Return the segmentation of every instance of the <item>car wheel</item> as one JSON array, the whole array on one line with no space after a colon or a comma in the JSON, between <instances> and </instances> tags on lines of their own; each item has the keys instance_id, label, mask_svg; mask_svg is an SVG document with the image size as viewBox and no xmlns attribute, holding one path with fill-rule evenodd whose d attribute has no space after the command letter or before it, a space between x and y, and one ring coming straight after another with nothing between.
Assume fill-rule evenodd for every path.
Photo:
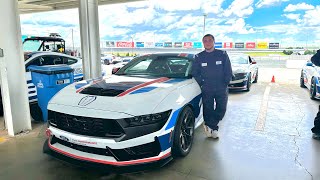
<instances>
[{"instance_id":1,"label":"car wheel","mask_svg":"<svg viewBox=\"0 0 320 180\"><path fill-rule=\"evenodd\" d=\"M245 91L249 92L251 87L251 74L249 74L249 75L246 86L246 90Z\"/></svg>"},{"instance_id":2,"label":"car wheel","mask_svg":"<svg viewBox=\"0 0 320 180\"><path fill-rule=\"evenodd\" d=\"M255 78L253 82L253 83L257 83L258 81L258 72L257 70Z\"/></svg>"},{"instance_id":3,"label":"car wheel","mask_svg":"<svg viewBox=\"0 0 320 180\"><path fill-rule=\"evenodd\" d=\"M190 151L192 147L194 132L195 118L193 112L191 108L187 106L183 110L180 114L175 126L173 143L172 148L172 153L174 157L185 157Z\"/></svg>"},{"instance_id":4,"label":"car wheel","mask_svg":"<svg viewBox=\"0 0 320 180\"><path fill-rule=\"evenodd\" d=\"M315 98L316 94L316 86L314 78L313 78L311 83L310 90L310 98L314 100L317 98Z\"/></svg>"},{"instance_id":5,"label":"car wheel","mask_svg":"<svg viewBox=\"0 0 320 180\"><path fill-rule=\"evenodd\" d=\"M38 103L34 103L36 104L31 104L30 107L30 112L31 116L34 120L38 122L43 121L43 117L41 108L38 106Z\"/></svg>"},{"instance_id":6,"label":"car wheel","mask_svg":"<svg viewBox=\"0 0 320 180\"><path fill-rule=\"evenodd\" d=\"M300 87L305 88L306 88L306 87L304 83L304 76L302 70L301 72L300 83Z\"/></svg>"}]
</instances>

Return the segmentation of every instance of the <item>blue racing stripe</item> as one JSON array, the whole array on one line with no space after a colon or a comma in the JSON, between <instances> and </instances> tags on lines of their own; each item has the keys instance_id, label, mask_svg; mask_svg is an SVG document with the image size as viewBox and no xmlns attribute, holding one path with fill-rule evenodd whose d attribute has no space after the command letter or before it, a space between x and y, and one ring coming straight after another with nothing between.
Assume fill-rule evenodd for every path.
<instances>
[{"instance_id":1,"label":"blue racing stripe","mask_svg":"<svg viewBox=\"0 0 320 180\"><path fill-rule=\"evenodd\" d=\"M176 83L185 81L187 79L183 79L179 78L181 79L178 78L176 79L172 79L168 81L167 81L163 83L168 83L168 84L172 83Z\"/></svg>"},{"instance_id":2,"label":"blue racing stripe","mask_svg":"<svg viewBox=\"0 0 320 180\"><path fill-rule=\"evenodd\" d=\"M173 137L170 137L170 133L163 135L158 137L159 143L160 141L161 151L165 151L166 150L172 146L172 139L169 139Z\"/></svg>"},{"instance_id":3,"label":"blue racing stripe","mask_svg":"<svg viewBox=\"0 0 320 180\"><path fill-rule=\"evenodd\" d=\"M139 89L130 93L131 94L136 94L149 92L157 88L158 87L146 87Z\"/></svg>"},{"instance_id":4,"label":"blue racing stripe","mask_svg":"<svg viewBox=\"0 0 320 180\"><path fill-rule=\"evenodd\" d=\"M171 119L170 119L168 124L165 130L171 129L171 128L175 126L178 116L181 110L181 108L177 110L172 114Z\"/></svg>"},{"instance_id":5,"label":"blue racing stripe","mask_svg":"<svg viewBox=\"0 0 320 180\"><path fill-rule=\"evenodd\" d=\"M83 74L74 74L74 78L79 77L83 77Z\"/></svg>"}]
</instances>

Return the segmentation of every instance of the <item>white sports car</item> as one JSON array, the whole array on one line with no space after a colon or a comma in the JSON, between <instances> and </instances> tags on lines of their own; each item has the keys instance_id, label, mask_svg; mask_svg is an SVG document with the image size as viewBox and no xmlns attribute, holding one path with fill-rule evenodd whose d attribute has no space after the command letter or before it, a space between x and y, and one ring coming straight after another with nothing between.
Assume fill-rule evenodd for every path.
<instances>
[{"instance_id":1,"label":"white sports car","mask_svg":"<svg viewBox=\"0 0 320 180\"><path fill-rule=\"evenodd\" d=\"M68 160L98 165L111 165L111 167L142 165L156 162L161 164L169 162L175 156L186 156L191 150L195 128L203 122L201 92L200 88L196 82L190 75L194 54L171 54L154 54L137 57L122 68L114 75L88 81L82 81L68 86L59 92L50 102L48 106L49 114L49 126L47 130L48 139L44 145L44 152Z\"/></svg>"}]
</instances>

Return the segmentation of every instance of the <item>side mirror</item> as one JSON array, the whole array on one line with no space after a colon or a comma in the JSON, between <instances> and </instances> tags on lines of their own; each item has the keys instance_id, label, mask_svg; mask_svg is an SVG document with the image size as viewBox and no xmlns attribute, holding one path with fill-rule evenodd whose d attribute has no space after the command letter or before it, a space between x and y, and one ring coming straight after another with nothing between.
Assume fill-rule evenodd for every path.
<instances>
[{"instance_id":1,"label":"side mirror","mask_svg":"<svg viewBox=\"0 0 320 180\"><path fill-rule=\"evenodd\" d=\"M312 62L311 62L307 62L306 66L311 66L312 68L313 64Z\"/></svg>"}]
</instances>

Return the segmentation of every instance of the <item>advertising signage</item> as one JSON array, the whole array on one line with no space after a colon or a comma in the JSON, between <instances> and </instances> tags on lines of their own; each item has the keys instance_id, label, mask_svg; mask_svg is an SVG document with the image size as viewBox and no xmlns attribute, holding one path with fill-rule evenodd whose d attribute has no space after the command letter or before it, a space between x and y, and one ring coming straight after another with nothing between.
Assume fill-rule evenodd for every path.
<instances>
[{"instance_id":1,"label":"advertising signage","mask_svg":"<svg viewBox=\"0 0 320 180\"><path fill-rule=\"evenodd\" d=\"M133 48L134 46L134 42L118 41L120 42L116 42L116 47L127 48Z\"/></svg>"},{"instance_id":2,"label":"advertising signage","mask_svg":"<svg viewBox=\"0 0 320 180\"><path fill-rule=\"evenodd\" d=\"M141 48L145 47L144 46L144 42L136 42L136 47Z\"/></svg>"},{"instance_id":3,"label":"advertising signage","mask_svg":"<svg viewBox=\"0 0 320 180\"><path fill-rule=\"evenodd\" d=\"M266 42L258 42L257 44L257 48L260 49L267 49L268 47L268 43Z\"/></svg>"},{"instance_id":4,"label":"advertising signage","mask_svg":"<svg viewBox=\"0 0 320 180\"><path fill-rule=\"evenodd\" d=\"M192 48L193 45L192 42L184 42L183 47L186 48Z\"/></svg>"},{"instance_id":5,"label":"advertising signage","mask_svg":"<svg viewBox=\"0 0 320 180\"><path fill-rule=\"evenodd\" d=\"M247 42L246 45L247 50L248 49L252 49L255 48L256 44L255 42Z\"/></svg>"},{"instance_id":6,"label":"advertising signage","mask_svg":"<svg viewBox=\"0 0 320 180\"><path fill-rule=\"evenodd\" d=\"M172 47L172 42L165 42L164 45L164 47Z\"/></svg>"},{"instance_id":7,"label":"advertising signage","mask_svg":"<svg viewBox=\"0 0 320 180\"><path fill-rule=\"evenodd\" d=\"M233 43L231 42L225 42L224 44L224 48L232 48L233 47Z\"/></svg>"},{"instance_id":8,"label":"advertising signage","mask_svg":"<svg viewBox=\"0 0 320 180\"><path fill-rule=\"evenodd\" d=\"M115 47L115 42L113 41L106 41L106 47Z\"/></svg>"},{"instance_id":9,"label":"advertising signage","mask_svg":"<svg viewBox=\"0 0 320 180\"><path fill-rule=\"evenodd\" d=\"M244 48L244 43L235 43L235 46L233 47L238 48Z\"/></svg>"},{"instance_id":10,"label":"advertising signage","mask_svg":"<svg viewBox=\"0 0 320 180\"><path fill-rule=\"evenodd\" d=\"M154 43L152 42L145 42L144 45L145 48L153 48L154 47Z\"/></svg>"},{"instance_id":11,"label":"advertising signage","mask_svg":"<svg viewBox=\"0 0 320 180\"><path fill-rule=\"evenodd\" d=\"M155 47L164 47L164 43L157 42L156 44L155 42Z\"/></svg>"},{"instance_id":12,"label":"advertising signage","mask_svg":"<svg viewBox=\"0 0 320 180\"><path fill-rule=\"evenodd\" d=\"M215 42L214 47L217 48L222 48L222 42Z\"/></svg>"},{"instance_id":13,"label":"advertising signage","mask_svg":"<svg viewBox=\"0 0 320 180\"><path fill-rule=\"evenodd\" d=\"M269 43L269 49L279 49L280 48L280 44L278 43Z\"/></svg>"},{"instance_id":14,"label":"advertising signage","mask_svg":"<svg viewBox=\"0 0 320 180\"><path fill-rule=\"evenodd\" d=\"M183 44L182 42L175 42L174 45L175 48L182 48Z\"/></svg>"},{"instance_id":15,"label":"advertising signage","mask_svg":"<svg viewBox=\"0 0 320 180\"><path fill-rule=\"evenodd\" d=\"M202 42L194 42L193 44L193 48L202 48Z\"/></svg>"}]
</instances>

